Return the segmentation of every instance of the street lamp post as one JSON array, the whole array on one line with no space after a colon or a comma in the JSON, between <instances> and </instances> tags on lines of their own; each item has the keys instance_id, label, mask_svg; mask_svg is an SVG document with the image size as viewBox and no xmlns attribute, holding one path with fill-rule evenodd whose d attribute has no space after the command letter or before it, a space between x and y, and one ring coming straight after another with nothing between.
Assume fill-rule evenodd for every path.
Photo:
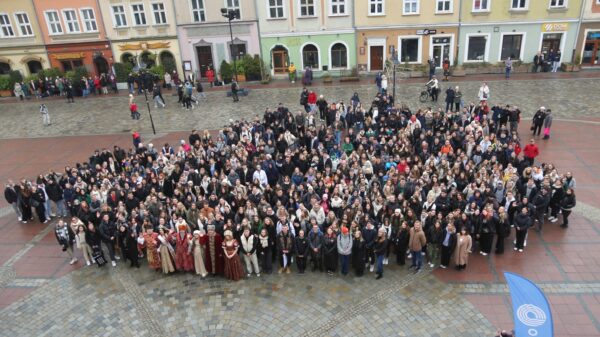
<instances>
[{"instance_id":1,"label":"street lamp post","mask_svg":"<svg viewBox=\"0 0 600 337\"><path fill-rule=\"evenodd\" d=\"M147 88L145 88L145 80L143 80L142 83L142 85L144 93L150 120L153 132L153 134L156 134L155 126L153 121L153 117L152 116L149 102L147 92ZM148 76L147 74L144 76Z\"/></svg>"},{"instance_id":2,"label":"street lamp post","mask_svg":"<svg viewBox=\"0 0 600 337\"><path fill-rule=\"evenodd\" d=\"M236 56L235 56L233 51L234 43L232 31L232 20L236 19L240 19L240 10L238 9L232 10L234 9L221 8L221 10L222 16L228 19L229 28L230 34L230 53L233 60L234 70L234 74L236 82L238 81L236 62Z\"/></svg>"}]
</instances>

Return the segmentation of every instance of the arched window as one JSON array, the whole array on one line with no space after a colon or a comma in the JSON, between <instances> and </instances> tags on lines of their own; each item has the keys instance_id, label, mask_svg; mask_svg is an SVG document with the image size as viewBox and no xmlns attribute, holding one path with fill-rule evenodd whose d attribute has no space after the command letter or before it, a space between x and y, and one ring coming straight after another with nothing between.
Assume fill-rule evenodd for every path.
<instances>
[{"instance_id":1,"label":"arched window","mask_svg":"<svg viewBox=\"0 0 600 337\"><path fill-rule=\"evenodd\" d=\"M11 68L9 64L4 62L0 62L0 75L4 75L9 74L9 73L11 70Z\"/></svg>"},{"instance_id":2,"label":"arched window","mask_svg":"<svg viewBox=\"0 0 600 337\"><path fill-rule=\"evenodd\" d=\"M168 51L161 51L159 59L160 59L160 63L164 68L165 71L170 73L174 70L176 70L176 64L175 59L172 53Z\"/></svg>"},{"instance_id":3,"label":"arched window","mask_svg":"<svg viewBox=\"0 0 600 337\"><path fill-rule=\"evenodd\" d=\"M36 74L43 69L41 62L33 60L29 61L28 60L27 64L30 74Z\"/></svg>"},{"instance_id":4,"label":"arched window","mask_svg":"<svg viewBox=\"0 0 600 337\"><path fill-rule=\"evenodd\" d=\"M302 50L303 67L309 67L313 69L318 69L319 67L319 55L318 50L316 46L312 44L307 44L309 45L304 46Z\"/></svg>"},{"instance_id":5,"label":"arched window","mask_svg":"<svg viewBox=\"0 0 600 337\"><path fill-rule=\"evenodd\" d=\"M347 68L348 63L347 56L347 49L345 45L341 43L335 43L331 48L331 64L332 68Z\"/></svg>"},{"instance_id":6,"label":"arched window","mask_svg":"<svg viewBox=\"0 0 600 337\"><path fill-rule=\"evenodd\" d=\"M155 65L156 55L146 51L147 52L142 53L140 59L140 65L139 63L140 68L150 68Z\"/></svg>"},{"instance_id":7,"label":"arched window","mask_svg":"<svg viewBox=\"0 0 600 337\"><path fill-rule=\"evenodd\" d=\"M131 53L123 53L121 56L121 63L128 64L130 64L133 68L136 65L135 58Z\"/></svg>"}]
</instances>

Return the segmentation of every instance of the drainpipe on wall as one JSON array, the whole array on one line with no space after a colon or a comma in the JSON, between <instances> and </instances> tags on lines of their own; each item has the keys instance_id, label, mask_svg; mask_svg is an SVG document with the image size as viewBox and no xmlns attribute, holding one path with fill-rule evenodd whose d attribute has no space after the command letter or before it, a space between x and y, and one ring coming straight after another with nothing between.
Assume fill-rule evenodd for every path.
<instances>
[{"instance_id":1,"label":"drainpipe on wall","mask_svg":"<svg viewBox=\"0 0 600 337\"><path fill-rule=\"evenodd\" d=\"M183 64L182 59L183 55L181 43L179 43L179 41L177 29L177 11L174 0L171 0L171 2L173 10L175 26L175 34L177 37L177 43L180 57L180 61L182 73L185 77L185 72L183 68ZM198 69L198 73L197 78L199 81L201 77L201 73Z\"/></svg>"},{"instance_id":2,"label":"drainpipe on wall","mask_svg":"<svg viewBox=\"0 0 600 337\"><path fill-rule=\"evenodd\" d=\"M34 10L34 16L39 29L40 33L41 40L49 63L47 68L52 68L49 53L47 47L46 49L46 44L44 40L43 31L42 31L39 18L37 14L38 12L36 8L35 2L32 0L30 0Z\"/></svg>"},{"instance_id":3,"label":"drainpipe on wall","mask_svg":"<svg viewBox=\"0 0 600 337\"><path fill-rule=\"evenodd\" d=\"M459 63L460 40L461 33L462 17L462 11L463 1L459 1L459 12L458 21L457 38L456 47L457 45L456 52L456 56L454 61L455 65L458 65Z\"/></svg>"},{"instance_id":4,"label":"drainpipe on wall","mask_svg":"<svg viewBox=\"0 0 600 337\"><path fill-rule=\"evenodd\" d=\"M355 38L355 46L354 51L353 51L355 55L354 59L357 72L357 74L360 70L358 66L358 57L357 48L361 48L359 46L359 39L358 32L356 28L355 18L356 8L355 9L356 4L356 0L352 0L352 14L351 12L352 18L352 29L354 30Z\"/></svg>"},{"instance_id":5,"label":"drainpipe on wall","mask_svg":"<svg viewBox=\"0 0 600 337\"><path fill-rule=\"evenodd\" d=\"M262 42L260 30L260 23L258 17L258 10L257 1L253 1L254 5L255 14L255 18L257 30L257 36L259 44L259 56L261 60L261 79L263 80L265 79L264 66L265 62L263 59L262 46Z\"/></svg>"},{"instance_id":6,"label":"drainpipe on wall","mask_svg":"<svg viewBox=\"0 0 600 337\"><path fill-rule=\"evenodd\" d=\"M577 45L581 28L581 26L583 22L584 8L584 3L588 0L581 0L580 5L580 12L578 24L576 30L576 31L572 52L571 62L574 62L576 56L577 50ZM584 44L585 42L585 37L583 40Z\"/></svg>"}]
</instances>

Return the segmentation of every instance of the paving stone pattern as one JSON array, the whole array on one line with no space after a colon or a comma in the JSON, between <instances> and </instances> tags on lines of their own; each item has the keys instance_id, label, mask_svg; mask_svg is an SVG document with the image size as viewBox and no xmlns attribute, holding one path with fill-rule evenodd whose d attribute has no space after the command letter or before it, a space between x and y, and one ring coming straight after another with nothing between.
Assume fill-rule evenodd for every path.
<instances>
[{"instance_id":1,"label":"paving stone pattern","mask_svg":"<svg viewBox=\"0 0 600 337\"><path fill-rule=\"evenodd\" d=\"M348 277L330 277L323 273L308 273L304 275L264 275L260 278L253 277L236 283L217 278L202 279L189 273L166 276L143 267L138 272L121 264L115 269L109 266L100 269L94 266L81 269L42 286L29 296L0 311L0 330L6 336L68 336L82 334L106 336L334 336L443 336L445 331L460 331L462 336L478 337L488 335L494 328L473 306L450 287L446 286L428 272L414 275L394 267L387 268L385 278L375 282L372 272L362 278Z\"/></svg>"},{"instance_id":2,"label":"paving stone pattern","mask_svg":"<svg viewBox=\"0 0 600 337\"><path fill-rule=\"evenodd\" d=\"M111 134L125 132L134 129L148 134L151 129L144 97L140 96L136 98L142 117L139 121L131 120L128 108L128 96L121 95L97 98L77 99L75 104L68 104L63 100L46 100L53 125L44 127L39 112L39 99L21 103L10 103L0 104L0 116L3 121L0 126L0 138ZM280 101L294 111L301 108L299 102L301 86L289 88L252 89L250 96L242 97L240 103L233 103L230 98L226 98L223 91L207 91L207 100L191 111L183 110L177 102L177 97L168 92L164 94L167 104L167 109L154 109L152 101L150 104L157 132L188 131L193 128L215 130L221 128L231 119L250 119L262 114L266 107L275 107ZM594 116L597 111L595 102L589 99L589 89L597 84L598 79L580 78L575 79L500 81L490 81L490 103L515 104L521 107L525 115L531 115L542 105L551 108L557 118L577 118ZM318 95L323 94L327 100L343 100L348 103L354 91L358 92L363 103L369 105L376 92L375 85L356 84L352 85L311 87ZM411 83L398 83L397 94L400 102L405 103L412 109L428 106L432 103L419 103L418 96L424 85ZM469 82L442 82L439 103L433 107L444 107L445 89L449 86L460 85L465 102L476 101L478 89L481 83L477 81ZM567 87L569 95L564 94Z\"/></svg>"}]
</instances>

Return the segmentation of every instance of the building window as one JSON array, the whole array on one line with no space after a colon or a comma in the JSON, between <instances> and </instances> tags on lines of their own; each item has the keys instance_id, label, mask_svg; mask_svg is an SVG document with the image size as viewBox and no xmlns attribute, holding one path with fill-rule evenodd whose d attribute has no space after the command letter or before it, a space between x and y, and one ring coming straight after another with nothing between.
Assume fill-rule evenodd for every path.
<instances>
[{"instance_id":1,"label":"building window","mask_svg":"<svg viewBox=\"0 0 600 337\"><path fill-rule=\"evenodd\" d=\"M405 15L409 15L418 14L419 12L419 0L403 0L403 14Z\"/></svg>"},{"instance_id":2,"label":"building window","mask_svg":"<svg viewBox=\"0 0 600 337\"><path fill-rule=\"evenodd\" d=\"M28 69L31 75L32 74L36 74L40 72L43 68L41 62L33 60L27 62Z\"/></svg>"},{"instance_id":3,"label":"building window","mask_svg":"<svg viewBox=\"0 0 600 337\"><path fill-rule=\"evenodd\" d=\"M8 75L10 73L11 69L10 65L8 63L4 62L0 62L0 75Z\"/></svg>"},{"instance_id":4,"label":"building window","mask_svg":"<svg viewBox=\"0 0 600 337\"><path fill-rule=\"evenodd\" d=\"M57 11L48 11L44 13L46 14L45 15L50 35L62 34L63 30L61 24Z\"/></svg>"},{"instance_id":5,"label":"building window","mask_svg":"<svg viewBox=\"0 0 600 337\"><path fill-rule=\"evenodd\" d=\"M13 37L15 36L14 31L11 24L9 16L6 14L0 14L0 18L1 36L4 37Z\"/></svg>"},{"instance_id":6,"label":"building window","mask_svg":"<svg viewBox=\"0 0 600 337\"><path fill-rule=\"evenodd\" d=\"M335 43L331 48L331 64L332 68L347 68L348 64L347 55L347 49L345 45L341 43Z\"/></svg>"},{"instance_id":7,"label":"building window","mask_svg":"<svg viewBox=\"0 0 600 337\"><path fill-rule=\"evenodd\" d=\"M523 34L514 34L512 35L504 35L503 38L501 48L501 54L500 59L503 60L507 59L509 56L512 59L520 59L522 42L523 40Z\"/></svg>"},{"instance_id":8,"label":"building window","mask_svg":"<svg viewBox=\"0 0 600 337\"><path fill-rule=\"evenodd\" d=\"M511 9L514 10L524 10L528 8L528 0L511 0Z\"/></svg>"},{"instance_id":9,"label":"building window","mask_svg":"<svg viewBox=\"0 0 600 337\"><path fill-rule=\"evenodd\" d=\"M452 0L437 0L436 7L436 13L451 13L452 11Z\"/></svg>"},{"instance_id":10,"label":"building window","mask_svg":"<svg viewBox=\"0 0 600 337\"><path fill-rule=\"evenodd\" d=\"M138 26L147 24L146 19L144 8L144 4L132 4L131 7L132 8L133 20L134 25Z\"/></svg>"},{"instance_id":11,"label":"building window","mask_svg":"<svg viewBox=\"0 0 600 337\"><path fill-rule=\"evenodd\" d=\"M64 72L71 71L75 69L83 66L83 62L81 59L78 59L74 60L65 60L61 61L61 64Z\"/></svg>"},{"instance_id":12,"label":"building window","mask_svg":"<svg viewBox=\"0 0 600 337\"><path fill-rule=\"evenodd\" d=\"M118 6L112 6L112 10L113 14L114 22L115 27L126 27L127 25L127 21L124 8L124 7L120 5Z\"/></svg>"},{"instance_id":13,"label":"building window","mask_svg":"<svg viewBox=\"0 0 600 337\"><path fill-rule=\"evenodd\" d=\"M330 0L330 15L334 16L337 15L345 15L346 13L346 0Z\"/></svg>"},{"instance_id":14,"label":"building window","mask_svg":"<svg viewBox=\"0 0 600 337\"><path fill-rule=\"evenodd\" d=\"M226 0L226 6L228 10L240 10L240 5L239 0Z\"/></svg>"},{"instance_id":15,"label":"building window","mask_svg":"<svg viewBox=\"0 0 600 337\"><path fill-rule=\"evenodd\" d=\"M284 17L284 13L283 0L268 0L268 4L269 18L273 19L282 18Z\"/></svg>"},{"instance_id":16,"label":"building window","mask_svg":"<svg viewBox=\"0 0 600 337\"><path fill-rule=\"evenodd\" d=\"M482 12L489 11L489 2L492 0L473 0L473 11L476 12Z\"/></svg>"},{"instance_id":17,"label":"building window","mask_svg":"<svg viewBox=\"0 0 600 337\"><path fill-rule=\"evenodd\" d=\"M415 63L419 62L419 51L421 50L420 43L420 39L416 37L412 37L410 38L401 38L399 43L400 49L398 52L399 58L398 62L407 63Z\"/></svg>"},{"instance_id":18,"label":"building window","mask_svg":"<svg viewBox=\"0 0 600 337\"><path fill-rule=\"evenodd\" d=\"M87 9L81 9L80 11L82 19L84 30L86 32L95 32L98 30L94 12L93 9L89 8Z\"/></svg>"},{"instance_id":19,"label":"building window","mask_svg":"<svg viewBox=\"0 0 600 337\"><path fill-rule=\"evenodd\" d=\"M235 44L230 44L231 48L231 55L230 55L232 60L240 60L247 53L246 48L246 44L242 43L233 43Z\"/></svg>"},{"instance_id":20,"label":"building window","mask_svg":"<svg viewBox=\"0 0 600 337\"><path fill-rule=\"evenodd\" d=\"M384 15L384 0L369 0L369 15Z\"/></svg>"},{"instance_id":21,"label":"building window","mask_svg":"<svg viewBox=\"0 0 600 337\"><path fill-rule=\"evenodd\" d=\"M566 0L550 0L550 8L565 8L566 6Z\"/></svg>"},{"instance_id":22,"label":"building window","mask_svg":"<svg viewBox=\"0 0 600 337\"><path fill-rule=\"evenodd\" d=\"M303 17L310 17L315 16L315 9L314 0L299 0L300 2L300 16Z\"/></svg>"},{"instance_id":23,"label":"building window","mask_svg":"<svg viewBox=\"0 0 600 337\"><path fill-rule=\"evenodd\" d=\"M482 62L487 61L486 52L488 39L487 36L469 36L467 43L467 56L466 61Z\"/></svg>"},{"instance_id":24,"label":"building window","mask_svg":"<svg viewBox=\"0 0 600 337\"><path fill-rule=\"evenodd\" d=\"M191 0L193 21L196 22L204 22L206 19L205 14L204 1L202 0Z\"/></svg>"},{"instance_id":25,"label":"building window","mask_svg":"<svg viewBox=\"0 0 600 337\"><path fill-rule=\"evenodd\" d=\"M64 21L66 28L66 32L69 33L79 33L80 29L78 20L77 15L75 10L69 10L71 9L67 10L63 10L63 15Z\"/></svg>"},{"instance_id":26,"label":"building window","mask_svg":"<svg viewBox=\"0 0 600 337\"><path fill-rule=\"evenodd\" d=\"M152 6L153 16L154 20L154 24L159 25L163 24L167 24L166 14L164 4L162 3L153 3Z\"/></svg>"},{"instance_id":27,"label":"building window","mask_svg":"<svg viewBox=\"0 0 600 337\"><path fill-rule=\"evenodd\" d=\"M318 50L316 46L312 44L307 44L309 45L304 46L302 50L302 53L303 67L309 67L312 69L318 69L319 67L319 55Z\"/></svg>"},{"instance_id":28,"label":"building window","mask_svg":"<svg viewBox=\"0 0 600 337\"><path fill-rule=\"evenodd\" d=\"M33 36L33 33L31 24L28 17L27 13L16 13L15 16L18 27L19 25L20 35L23 36Z\"/></svg>"}]
</instances>

